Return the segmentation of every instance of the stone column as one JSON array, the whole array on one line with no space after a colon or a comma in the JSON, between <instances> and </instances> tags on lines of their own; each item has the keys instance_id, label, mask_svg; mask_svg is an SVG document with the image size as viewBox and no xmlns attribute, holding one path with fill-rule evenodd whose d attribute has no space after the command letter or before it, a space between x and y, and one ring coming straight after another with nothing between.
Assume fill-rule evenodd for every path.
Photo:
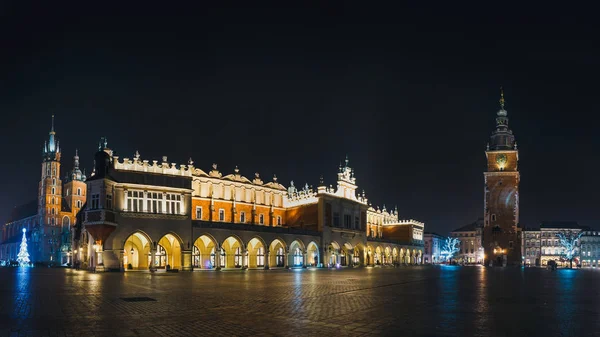
<instances>
[{"instance_id":1,"label":"stone column","mask_svg":"<svg viewBox=\"0 0 600 337\"><path fill-rule=\"evenodd\" d=\"M150 258L149 267L148 265L149 270L153 272L154 271L156 270L154 266L155 256L156 252L156 248L155 250L154 248L150 250Z\"/></svg>"},{"instance_id":2,"label":"stone column","mask_svg":"<svg viewBox=\"0 0 600 337\"><path fill-rule=\"evenodd\" d=\"M265 262L264 269L266 270L270 269L269 264L270 266L270 251L266 249L265 250Z\"/></svg>"},{"instance_id":3,"label":"stone column","mask_svg":"<svg viewBox=\"0 0 600 337\"><path fill-rule=\"evenodd\" d=\"M348 267L352 268L354 265L354 260L353 262L354 254L354 249L350 250L348 250L347 257L348 263Z\"/></svg>"},{"instance_id":4,"label":"stone column","mask_svg":"<svg viewBox=\"0 0 600 337\"><path fill-rule=\"evenodd\" d=\"M289 251L285 250L287 251L284 251L284 267L285 269L289 269L289 260L290 256Z\"/></svg>"},{"instance_id":5,"label":"stone column","mask_svg":"<svg viewBox=\"0 0 600 337\"><path fill-rule=\"evenodd\" d=\"M192 251L190 250L182 250L181 252L182 266L182 270L185 271L191 271L193 270L192 261Z\"/></svg>"},{"instance_id":6,"label":"stone column","mask_svg":"<svg viewBox=\"0 0 600 337\"><path fill-rule=\"evenodd\" d=\"M307 268L307 252L303 252L303 259L302 268Z\"/></svg>"},{"instance_id":7,"label":"stone column","mask_svg":"<svg viewBox=\"0 0 600 337\"><path fill-rule=\"evenodd\" d=\"M119 268L122 273L124 270L124 254L125 254L124 250L120 250L119 253Z\"/></svg>"},{"instance_id":8,"label":"stone column","mask_svg":"<svg viewBox=\"0 0 600 337\"><path fill-rule=\"evenodd\" d=\"M215 258L214 269L217 270L221 270L220 262L221 256L221 247L218 245L216 245L215 248Z\"/></svg>"},{"instance_id":9,"label":"stone column","mask_svg":"<svg viewBox=\"0 0 600 337\"><path fill-rule=\"evenodd\" d=\"M249 255L248 254L248 250L246 249L245 248L242 252L242 269L244 270L248 269L248 265L249 263L248 259Z\"/></svg>"}]
</instances>

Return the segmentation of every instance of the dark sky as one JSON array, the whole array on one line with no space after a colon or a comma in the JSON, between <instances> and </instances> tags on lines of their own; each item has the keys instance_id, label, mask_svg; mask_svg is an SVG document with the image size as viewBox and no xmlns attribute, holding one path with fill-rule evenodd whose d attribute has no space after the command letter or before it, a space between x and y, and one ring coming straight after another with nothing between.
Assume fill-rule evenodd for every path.
<instances>
[{"instance_id":1,"label":"dark sky","mask_svg":"<svg viewBox=\"0 0 600 337\"><path fill-rule=\"evenodd\" d=\"M40 174L41 149L50 127L50 115L56 114L56 129L63 151L63 166L70 169L75 148L79 148L82 165L90 171L98 140L104 135L118 155L131 157L137 148L145 159L159 159L166 154L171 162L186 163L190 155L206 171L214 161L227 174L238 164L242 174L250 177L257 171L266 180L275 173L287 187L290 180L317 185L320 175L334 185L338 164L348 154L359 185L375 205L398 206L401 216L426 222L426 230L444 233L483 216L484 152L498 108L499 86L504 86L510 122L520 148L521 191L521 223L531 227L543 220L573 220L599 228L600 180L595 173L600 163L597 123L600 63L597 19L592 9L527 5L461 8L456 1L443 6L366 7L368 3L309 2L295 7L179 7L154 7L147 5L90 6L60 5L55 2L6 1L0 4L0 98L2 152L0 210L6 219L12 207L35 198Z\"/></svg>"}]
</instances>

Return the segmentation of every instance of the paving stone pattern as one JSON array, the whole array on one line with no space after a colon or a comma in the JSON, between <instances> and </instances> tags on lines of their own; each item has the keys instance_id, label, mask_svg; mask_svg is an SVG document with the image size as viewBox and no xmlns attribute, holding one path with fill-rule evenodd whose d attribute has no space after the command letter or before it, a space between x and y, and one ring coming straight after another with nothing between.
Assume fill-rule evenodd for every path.
<instances>
[{"instance_id":1,"label":"paving stone pattern","mask_svg":"<svg viewBox=\"0 0 600 337\"><path fill-rule=\"evenodd\" d=\"M366 336L370 335L417 336L600 336L600 270L559 270L554 272L542 269L413 266L396 268L363 268L332 270L295 270L196 272L175 274L160 272L94 273L64 269L36 268L0 268L0 336ZM156 301L126 301L122 298L147 297Z\"/></svg>"}]
</instances>

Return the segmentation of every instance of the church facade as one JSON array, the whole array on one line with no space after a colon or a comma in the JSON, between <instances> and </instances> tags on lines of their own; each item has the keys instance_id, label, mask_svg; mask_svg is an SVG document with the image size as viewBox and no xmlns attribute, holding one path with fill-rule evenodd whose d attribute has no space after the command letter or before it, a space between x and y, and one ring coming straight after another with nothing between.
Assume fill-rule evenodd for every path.
<instances>
[{"instance_id":1,"label":"church facade","mask_svg":"<svg viewBox=\"0 0 600 337\"><path fill-rule=\"evenodd\" d=\"M182 270L236 268L245 269L259 269L302 267L329 267L406 264L422 264L424 223L413 220L400 220L397 211L371 207L364 192L359 194L354 171L347 160L338 169L336 186L326 186L322 180L316 188L295 186L293 182L286 188L274 177L266 183L257 172L252 179L245 177L237 167L229 174L223 174L215 163L207 172L195 166L191 158L186 165L171 164L165 156L161 162L145 160L137 153L131 158L119 158L107 146L106 140L102 140L96 153L94 171L87 181L87 203L74 230L74 262L95 270L175 269Z\"/></svg>"},{"instance_id":2,"label":"church facade","mask_svg":"<svg viewBox=\"0 0 600 337\"><path fill-rule=\"evenodd\" d=\"M71 263L72 246L71 248L72 227L76 222L76 216L85 203L87 186L85 182L85 175L79 168L79 158L77 152L73 158L73 169L61 178L61 154L60 145L54 129L54 116L52 116L52 125L48 140L44 144L42 152L41 169L41 177L38 188L37 199L23 205L15 207L8 222L3 226L0 244L0 260L7 261L16 260L22 235L22 229L25 228L31 262L37 262L64 265Z\"/></svg>"}]
</instances>

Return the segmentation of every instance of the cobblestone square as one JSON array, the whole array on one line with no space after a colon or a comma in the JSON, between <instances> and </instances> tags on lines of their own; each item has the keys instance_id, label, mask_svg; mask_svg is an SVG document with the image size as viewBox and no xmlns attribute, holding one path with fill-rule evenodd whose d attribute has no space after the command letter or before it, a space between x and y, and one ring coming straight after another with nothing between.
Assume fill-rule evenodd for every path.
<instances>
[{"instance_id":1,"label":"cobblestone square","mask_svg":"<svg viewBox=\"0 0 600 337\"><path fill-rule=\"evenodd\" d=\"M599 336L599 290L600 272L596 270L552 270L525 268L441 267L421 266L416 267L384 268L269 270L172 273L157 272L95 273L65 269L29 268L0 268L0 335L5 336L322 336L356 336L373 335L420 336Z\"/></svg>"}]
</instances>

